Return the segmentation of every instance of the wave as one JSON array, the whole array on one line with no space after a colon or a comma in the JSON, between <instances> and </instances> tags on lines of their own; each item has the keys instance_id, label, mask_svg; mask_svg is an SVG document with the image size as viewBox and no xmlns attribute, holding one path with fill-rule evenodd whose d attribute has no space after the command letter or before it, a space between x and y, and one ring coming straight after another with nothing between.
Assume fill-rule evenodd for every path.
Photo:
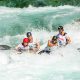
<instances>
[{"instance_id":1,"label":"wave","mask_svg":"<svg viewBox=\"0 0 80 80\"><path fill-rule=\"evenodd\" d=\"M76 49L79 48L80 48L80 26L80 9L79 7L69 6L61 6L57 7L43 7L35 8L37 7L22 8L24 9L18 8L14 8L0 7L0 44L7 45L8 45L14 48L17 44L21 43L23 38L27 36L25 35L27 31L31 31L33 35L34 39L35 39L39 40L41 44L47 43L48 40L52 38L50 37L58 33L57 28L59 25L63 25L65 30L70 36L72 40L72 42L71 44L67 46L54 51L53 51L51 55L45 55L47 54L40 55L36 54L26 53L26 52L20 55L15 53L17 52L13 50L5 51L0 51L0 79L3 80L3 79L6 80L6 79L10 80L14 80L15 77L15 80L52 80L75 80L80 79L80 52ZM63 54L63 57L60 55Z\"/></svg>"}]
</instances>

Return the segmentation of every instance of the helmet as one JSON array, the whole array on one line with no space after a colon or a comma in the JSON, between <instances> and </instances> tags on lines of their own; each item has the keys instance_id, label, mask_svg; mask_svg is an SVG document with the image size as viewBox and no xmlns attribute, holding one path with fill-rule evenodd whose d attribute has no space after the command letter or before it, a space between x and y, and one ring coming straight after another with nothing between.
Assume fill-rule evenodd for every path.
<instances>
[{"instance_id":1,"label":"helmet","mask_svg":"<svg viewBox=\"0 0 80 80\"><path fill-rule=\"evenodd\" d=\"M53 36L52 41L53 44L56 44L57 42L57 38L58 40L57 36Z\"/></svg>"},{"instance_id":2,"label":"helmet","mask_svg":"<svg viewBox=\"0 0 80 80\"><path fill-rule=\"evenodd\" d=\"M32 33L31 32L27 32L26 36L27 34L27 38L28 37L32 36Z\"/></svg>"},{"instance_id":3,"label":"helmet","mask_svg":"<svg viewBox=\"0 0 80 80\"><path fill-rule=\"evenodd\" d=\"M57 40L57 36L53 36L52 40Z\"/></svg>"},{"instance_id":4,"label":"helmet","mask_svg":"<svg viewBox=\"0 0 80 80\"><path fill-rule=\"evenodd\" d=\"M29 43L29 39L28 38L24 38L23 41L23 43Z\"/></svg>"},{"instance_id":5,"label":"helmet","mask_svg":"<svg viewBox=\"0 0 80 80\"><path fill-rule=\"evenodd\" d=\"M59 26L58 29L58 30L63 29L63 26Z\"/></svg>"}]
</instances>

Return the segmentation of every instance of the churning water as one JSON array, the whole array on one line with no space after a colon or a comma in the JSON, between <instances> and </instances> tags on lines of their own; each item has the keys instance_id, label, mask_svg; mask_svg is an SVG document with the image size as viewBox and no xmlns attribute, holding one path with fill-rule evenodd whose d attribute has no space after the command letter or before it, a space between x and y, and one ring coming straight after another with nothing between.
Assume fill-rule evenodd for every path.
<instances>
[{"instance_id":1,"label":"churning water","mask_svg":"<svg viewBox=\"0 0 80 80\"><path fill-rule=\"evenodd\" d=\"M51 55L44 54L42 55L27 53L26 52L22 54L16 54L16 51L12 50L8 50L0 51L0 80L80 80L80 52L76 49L79 48L80 48L80 7L68 6L61 6L57 7L40 7L38 8L34 7L22 8L24 9L18 8L14 8L0 7L0 43L1 45L4 44L11 46L13 49L17 44L21 43L22 39L27 36L25 35L27 31L31 31L33 34L35 40L37 38L38 41L40 41L41 45L46 43L50 37L58 33L57 29L59 25L63 25L65 30L70 36L72 40L72 43L66 46L67 47L60 48L54 51L53 52ZM60 55L63 54L63 56Z\"/></svg>"}]
</instances>

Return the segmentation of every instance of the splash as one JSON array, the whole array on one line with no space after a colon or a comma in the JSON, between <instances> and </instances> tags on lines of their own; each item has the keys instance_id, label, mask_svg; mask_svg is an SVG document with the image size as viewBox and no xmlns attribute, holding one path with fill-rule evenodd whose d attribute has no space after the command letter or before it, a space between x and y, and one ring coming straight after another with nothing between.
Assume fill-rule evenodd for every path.
<instances>
[{"instance_id":1,"label":"splash","mask_svg":"<svg viewBox=\"0 0 80 80\"><path fill-rule=\"evenodd\" d=\"M16 8L11 8L1 7L0 10L1 11L0 16L0 44L6 44L12 47L13 49L17 44L21 43L23 38L27 36L25 35L27 31L31 31L33 34L35 41L36 39L40 41L41 45L45 44L52 36L58 33L57 28L60 25L64 25L64 27L65 31L69 34L72 40L72 43L69 45L65 47L57 49L58 50L53 51L51 55L44 54L42 55L27 53L26 52L20 55L21 54L15 54L18 53L14 50L6 51L0 51L0 79L3 80L25 80L76 80L74 79L79 80L80 78L80 52L76 49L79 48L80 48L80 44L79 46L80 40L79 36L80 34L80 24L79 20L80 16L80 9L79 7L67 6L61 6L57 7L43 7L35 8L37 7L22 8L24 9ZM63 54L63 56L60 55Z\"/></svg>"}]
</instances>

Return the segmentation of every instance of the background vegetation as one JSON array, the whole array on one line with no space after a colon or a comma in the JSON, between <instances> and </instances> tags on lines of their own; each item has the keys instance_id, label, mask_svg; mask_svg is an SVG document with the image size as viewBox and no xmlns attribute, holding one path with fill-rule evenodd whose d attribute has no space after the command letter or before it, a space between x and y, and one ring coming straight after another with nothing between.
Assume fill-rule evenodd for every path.
<instances>
[{"instance_id":1,"label":"background vegetation","mask_svg":"<svg viewBox=\"0 0 80 80\"><path fill-rule=\"evenodd\" d=\"M80 6L80 0L0 0L0 6L14 7L21 7L19 8L28 7L30 5L37 7L43 6L41 7L46 6L54 6L67 5Z\"/></svg>"}]
</instances>

